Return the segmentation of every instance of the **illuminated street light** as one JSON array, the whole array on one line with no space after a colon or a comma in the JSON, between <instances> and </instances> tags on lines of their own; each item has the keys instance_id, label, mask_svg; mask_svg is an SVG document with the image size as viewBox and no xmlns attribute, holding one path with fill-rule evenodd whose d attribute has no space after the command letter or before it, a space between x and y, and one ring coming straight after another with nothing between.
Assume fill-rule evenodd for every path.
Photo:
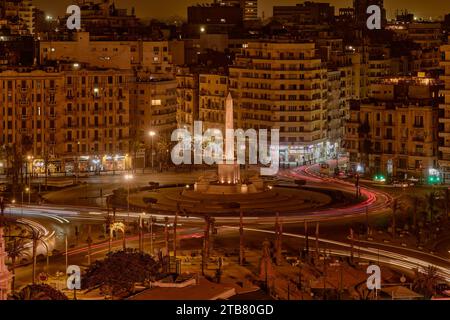
<instances>
[{"instance_id":1,"label":"illuminated street light","mask_svg":"<svg viewBox=\"0 0 450 320\"><path fill-rule=\"evenodd\" d=\"M156 132L151 130L150 132L149 130L149 135L151 138L151 168L153 172L154 164L154 156L153 143L154 137L156 134Z\"/></svg>"},{"instance_id":2,"label":"illuminated street light","mask_svg":"<svg viewBox=\"0 0 450 320\"><path fill-rule=\"evenodd\" d=\"M128 197L127 198L127 212L128 210L127 216L128 216L127 220L129 220L130 212L130 199L129 201L130 193L130 181L135 177L131 174L126 174L124 177L127 182Z\"/></svg>"}]
</instances>

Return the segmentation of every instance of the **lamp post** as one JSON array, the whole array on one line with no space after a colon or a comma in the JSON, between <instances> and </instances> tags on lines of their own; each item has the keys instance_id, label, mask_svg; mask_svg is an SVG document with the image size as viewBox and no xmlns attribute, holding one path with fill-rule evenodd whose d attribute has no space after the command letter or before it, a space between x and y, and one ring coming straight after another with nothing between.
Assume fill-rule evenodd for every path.
<instances>
[{"instance_id":1,"label":"lamp post","mask_svg":"<svg viewBox=\"0 0 450 320\"><path fill-rule=\"evenodd\" d=\"M149 135L151 138L151 168L153 173L154 161L154 156L153 143L154 137L156 134L156 132L154 131L149 131Z\"/></svg>"},{"instance_id":2,"label":"lamp post","mask_svg":"<svg viewBox=\"0 0 450 320\"><path fill-rule=\"evenodd\" d=\"M127 189L128 193L127 202L127 212L128 210L127 216L128 216L127 220L129 221L130 213L130 205L129 201L130 193L130 181L134 178L132 174L126 174L124 177L127 183Z\"/></svg>"},{"instance_id":3,"label":"lamp post","mask_svg":"<svg viewBox=\"0 0 450 320\"><path fill-rule=\"evenodd\" d=\"M27 155L27 157L29 164L29 169L30 167L29 171L28 184L28 188L31 189L31 182L33 171L33 161L34 157L29 155L28 157ZM29 204L30 202L30 195L29 197Z\"/></svg>"}]
</instances>

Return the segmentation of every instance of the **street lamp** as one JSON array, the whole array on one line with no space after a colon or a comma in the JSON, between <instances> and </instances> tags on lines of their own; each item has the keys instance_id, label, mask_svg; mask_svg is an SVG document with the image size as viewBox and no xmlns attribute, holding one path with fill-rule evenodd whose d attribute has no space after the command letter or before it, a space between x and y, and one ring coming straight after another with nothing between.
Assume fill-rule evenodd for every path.
<instances>
[{"instance_id":1,"label":"street lamp","mask_svg":"<svg viewBox=\"0 0 450 320\"><path fill-rule=\"evenodd\" d=\"M153 173L154 163L154 156L153 143L154 137L156 134L156 132L154 131L149 131L149 135L151 138L151 168Z\"/></svg>"},{"instance_id":2,"label":"street lamp","mask_svg":"<svg viewBox=\"0 0 450 320\"><path fill-rule=\"evenodd\" d=\"M141 252L144 252L144 248L145 238L143 233L143 229L144 219L146 214L147 213L143 212L142 213L139 217L139 248Z\"/></svg>"},{"instance_id":3,"label":"street lamp","mask_svg":"<svg viewBox=\"0 0 450 320\"><path fill-rule=\"evenodd\" d=\"M128 193L127 202L128 219L129 221L130 211L130 198L129 200L130 194L130 181L134 178L132 174L126 174L124 177L127 183L127 189Z\"/></svg>"}]
</instances>

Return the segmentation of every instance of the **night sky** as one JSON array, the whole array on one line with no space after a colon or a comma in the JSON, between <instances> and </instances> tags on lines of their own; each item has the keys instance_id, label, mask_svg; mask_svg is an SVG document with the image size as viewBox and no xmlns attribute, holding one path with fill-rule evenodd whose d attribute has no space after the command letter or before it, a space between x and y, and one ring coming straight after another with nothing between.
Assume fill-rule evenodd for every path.
<instances>
[{"instance_id":1,"label":"night sky","mask_svg":"<svg viewBox=\"0 0 450 320\"><path fill-rule=\"evenodd\" d=\"M116 0L115 3L122 8L135 6L137 16L145 18L167 18L175 15L186 16L186 7L191 4L212 2L212 0ZM446 13L450 13L450 0L384 0L389 17L394 17L396 9L403 9L407 8L410 12L414 12L417 16L428 19L430 17L439 17ZM76 2L73 0L33 0L37 6L54 16L62 16L67 6ZM272 6L275 4L281 5L292 4L303 2L302 0L259 0L259 15L264 12L266 17L272 16ZM338 7L346 7L352 5L352 0L317 0L314 2L328 2Z\"/></svg>"}]
</instances>

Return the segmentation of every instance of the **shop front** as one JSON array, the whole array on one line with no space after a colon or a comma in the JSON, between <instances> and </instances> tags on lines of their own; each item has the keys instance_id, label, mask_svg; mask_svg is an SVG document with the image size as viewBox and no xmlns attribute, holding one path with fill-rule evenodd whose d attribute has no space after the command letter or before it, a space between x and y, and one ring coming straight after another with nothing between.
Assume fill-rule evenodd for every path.
<instances>
[{"instance_id":1,"label":"shop front","mask_svg":"<svg viewBox=\"0 0 450 320\"><path fill-rule=\"evenodd\" d=\"M129 170L131 166L129 162L131 161L129 155L127 154L125 155L107 155L103 157L102 161L102 165L105 171L122 171Z\"/></svg>"}]
</instances>

